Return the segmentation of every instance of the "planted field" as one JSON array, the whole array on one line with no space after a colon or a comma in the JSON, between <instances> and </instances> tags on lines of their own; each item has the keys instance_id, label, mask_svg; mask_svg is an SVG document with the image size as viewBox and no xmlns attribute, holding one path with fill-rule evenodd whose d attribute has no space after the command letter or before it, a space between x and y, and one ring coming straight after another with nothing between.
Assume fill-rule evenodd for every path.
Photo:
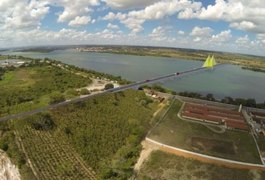
<instances>
[{"instance_id":1,"label":"planted field","mask_svg":"<svg viewBox=\"0 0 265 180\"><path fill-rule=\"evenodd\" d=\"M223 133L217 133L212 130L201 124L196 123L182 120L177 115L181 107L182 103L176 100L161 123L155 128L152 131L148 137L154 140L168 145L193 151L200 153L214 156L229 159L247 162L256 163L261 163L260 158L253 139L251 135L247 132L233 131L227 130Z\"/></svg>"},{"instance_id":2,"label":"planted field","mask_svg":"<svg viewBox=\"0 0 265 180\"><path fill-rule=\"evenodd\" d=\"M136 163L141 147L140 143L149 129L152 122L154 123L153 115L157 108L157 104L150 99L141 91L128 90L128 91L105 95L90 99L85 102L81 102L76 104L71 104L54 110L48 113L43 113L28 117L22 120L18 120L12 121L12 127L17 133L18 137L24 146L25 151L31 161L38 176L42 179L86 179L96 177L100 179L106 179L110 178L117 179L128 179L133 173L133 165ZM92 175L94 171L97 175Z\"/></svg>"},{"instance_id":3,"label":"planted field","mask_svg":"<svg viewBox=\"0 0 265 180\"><path fill-rule=\"evenodd\" d=\"M203 163L199 161L191 159L181 157L170 154L160 151L155 151L151 153L149 158L142 166L139 174L137 179L141 180L152 179L165 179L170 180L183 179L216 180L234 180L251 179L262 180L265 175L265 171L251 170L246 170L232 169L220 166Z\"/></svg>"},{"instance_id":4,"label":"planted field","mask_svg":"<svg viewBox=\"0 0 265 180\"><path fill-rule=\"evenodd\" d=\"M74 148L61 138L59 142L58 139L52 132L46 131L39 131L25 125L24 127L19 127L17 133L18 137L22 140L22 145L23 145L28 156L32 163L33 168L37 174L38 179L96 179L94 173L91 168L89 168L79 155L75 152Z\"/></svg>"}]
</instances>

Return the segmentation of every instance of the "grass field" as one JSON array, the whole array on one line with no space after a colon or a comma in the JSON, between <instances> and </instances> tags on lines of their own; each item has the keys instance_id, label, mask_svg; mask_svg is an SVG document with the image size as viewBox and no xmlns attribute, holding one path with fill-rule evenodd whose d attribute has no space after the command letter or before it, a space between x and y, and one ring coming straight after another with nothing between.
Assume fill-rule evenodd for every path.
<instances>
[{"instance_id":1,"label":"grass field","mask_svg":"<svg viewBox=\"0 0 265 180\"><path fill-rule=\"evenodd\" d=\"M88 78L85 78L79 75L74 74L58 67L47 65L49 64L42 64L38 66L24 67L17 68L6 72L5 73L2 80L0 80L0 89L1 87L0 96L1 96L0 103L0 116L4 116L8 114L16 113L44 106L49 104L50 95L54 92L66 93L70 89L80 88L88 85L92 81Z\"/></svg>"},{"instance_id":2,"label":"grass field","mask_svg":"<svg viewBox=\"0 0 265 180\"><path fill-rule=\"evenodd\" d=\"M257 141L258 144L261 152L262 152L262 156L265 157L265 137L263 135L259 135L261 136L258 136Z\"/></svg>"},{"instance_id":3,"label":"grass field","mask_svg":"<svg viewBox=\"0 0 265 180\"><path fill-rule=\"evenodd\" d=\"M228 130L223 133L216 133L204 126L204 125L181 120L177 115L181 107L182 103L176 100L161 123L155 128L152 131L149 135L149 138L168 145L209 155L235 160L254 163L261 163L258 152L256 148L255 143L252 137L249 133L245 132L237 131L232 131Z\"/></svg>"},{"instance_id":4,"label":"grass field","mask_svg":"<svg viewBox=\"0 0 265 180\"><path fill-rule=\"evenodd\" d=\"M246 170L230 169L225 167L208 164L195 160L181 157L170 154L160 151L155 151L151 153L149 158L142 166L139 174L137 179L141 180L154 179L161 179L174 180L179 179L188 180L192 179L197 180L242 180L244 179L249 180L253 179L258 180L262 180L265 176L265 171L250 170Z\"/></svg>"}]
</instances>

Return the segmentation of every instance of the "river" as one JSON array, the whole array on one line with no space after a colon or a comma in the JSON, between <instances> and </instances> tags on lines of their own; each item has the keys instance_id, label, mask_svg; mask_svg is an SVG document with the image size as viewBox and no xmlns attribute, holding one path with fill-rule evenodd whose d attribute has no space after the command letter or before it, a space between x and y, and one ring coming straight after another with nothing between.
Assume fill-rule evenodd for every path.
<instances>
[{"instance_id":1,"label":"river","mask_svg":"<svg viewBox=\"0 0 265 180\"><path fill-rule=\"evenodd\" d=\"M99 53L77 52L79 51L68 49L70 50L58 50L47 53L29 52L9 52L11 51L1 52L1 54L14 54L34 58L45 58L45 57L57 60L69 64L75 65L82 68L91 69L119 76L132 81L142 80L170 73L188 70L202 65L202 62L198 61L185 60L176 58L155 57L145 56L122 55L114 54ZM211 93L217 98L228 96L235 98L255 98L257 102L265 102L265 73L255 72L248 70L243 70L240 66L232 65L224 65L214 69L186 76L182 78L170 80L162 83L164 86L177 92L184 91L190 91L204 94Z\"/></svg>"}]
</instances>

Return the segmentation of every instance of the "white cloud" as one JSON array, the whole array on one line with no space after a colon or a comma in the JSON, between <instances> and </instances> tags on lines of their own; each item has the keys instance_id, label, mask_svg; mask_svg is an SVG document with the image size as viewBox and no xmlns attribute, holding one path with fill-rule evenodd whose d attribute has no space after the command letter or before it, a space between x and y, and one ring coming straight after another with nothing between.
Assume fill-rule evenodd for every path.
<instances>
[{"instance_id":1,"label":"white cloud","mask_svg":"<svg viewBox=\"0 0 265 180\"><path fill-rule=\"evenodd\" d=\"M203 39L200 37L196 37L196 38L192 40L195 42L199 42Z\"/></svg>"},{"instance_id":2,"label":"white cloud","mask_svg":"<svg viewBox=\"0 0 265 180\"><path fill-rule=\"evenodd\" d=\"M240 37L236 40L236 44L240 46L243 46L249 44L250 42L248 35L244 35L246 36Z\"/></svg>"},{"instance_id":3,"label":"white cloud","mask_svg":"<svg viewBox=\"0 0 265 180\"><path fill-rule=\"evenodd\" d=\"M178 33L176 34L183 35L186 33L184 31L180 30L176 32Z\"/></svg>"},{"instance_id":4,"label":"white cloud","mask_svg":"<svg viewBox=\"0 0 265 180\"><path fill-rule=\"evenodd\" d=\"M227 30L221 31L221 32L217 34L213 34L213 29L209 27L199 27L197 26L193 28L190 34L190 35L193 39L194 42L200 43L201 47L202 46L208 47L214 44L216 45L217 43L222 44L227 42L232 38L231 31L232 30Z\"/></svg>"},{"instance_id":5,"label":"white cloud","mask_svg":"<svg viewBox=\"0 0 265 180\"><path fill-rule=\"evenodd\" d=\"M75 21L76 17L80 17L89 16L89 14L93 11L92 7L97 6L100 4L100 0L49 0L51 5L52 5L65 8L64 9L63 12L59 13L58 20L58 22L66 22Z\"/></svg>"},{"instance_id":6,"label":"white cloud","mask_svg":"<svg viewBox=\"0 0 265 180\"><path fill-rule=\"evenodd\" d=\"M191 30L193 31L189 34L193 36L198 36L207 37L211 36L211 35L213 31L213 29L209 27L201 27L203 28L196 26Z\"/></svg>"},{"instance_id":7,"label":"white cloud","mask_svg":"<svg viewBox=\"0 0 265 180\"><path fill-rule=\"evenodd\" d=\"M114 29L119 29L119 26L117 25L113 25L115 24L108 23L107 28Z\"/></svg>"},{"instance_id":8,"label":"white cloud","mask_svg":"<svg viewBox=\"0 0 265 180\"><path fill-rule=\"evenodd\" d=\"M49 7L47 6L47 2L43 1L40 2L35 0L30 1L24 0L1 0L0 3L0 25L3 24L4 29L15 28L29 28L36 27L40 25L40 22L49 11Z\"/></svg>"},{"instance_id":9,"label":"white cloud","mask_svg":"<svg viewBox=\"0 0 265 180\"><path fill-rule=\"evenodd\" d=\"M88 16L81 16L83 17L77 16L75 19L69 22L69 26L79 26L88 24L91 20L92 19Z\"/></svg>"},{"instance_id":10,"label":"white cloud","mask_svg":"<svg viewBox=\"0 0 265 180\"><path fill-rule=\"evenodd\" d=\"M261 42L262 42L265 47L265 33L263 34L257 34L257 39Z\"/></svg>"},{"instance_id":11,"label":"white cloud","mask_svg":"<svg viewBox=\"0 0 265 180\"><path fill-rule=\"evenodd\" d=\"M107 5L114 9L127 9L140 8L145 7L161 0L103 0Z\"/></svg>"},{"instance_id":12,"label":"white cloud","mask_svg":"<svg viewBox=\"0 0 265 180\"><path fill-rule=\"evenodd\" d=\"M154 28L152 32L148 35L151 39L151 40L156 41L165 42L163 43L169 42L171 43L175 41L176 39L173 37L169 37L168 34L170 33L168 33L171 28L170 27L166 27L158 26L159 27Z\"/></svg>"},{"instance_id":13,"label":"white cloud","mask_svg":"<svg viewBox=\"0 0 265 180\"><path fill-rule=\"evenodd\" d=\"M122 41L127 43L128 36L127 38L121 33L116 33L106 29L102 31L95 33L90 33L86 31L80 31L73 29L66 29L64 28L59 31L53 31L37 29L30 30L26 31L18 30L9 30L2 33L4 38L0 37L1 41L0 42L0 46L6 47L11 46L18 46L37 45L41 45L62 44L85 44L89 43L93 44L112 43L117 43Z\"/></svg>"},{"instance_id":14,"label":"white cloud","mask_svg":"<svg viewBox=\"0 0 265 180\"><path fill-rule=\"evenodd\" d=\"M212 35L212 36L211 40L215 42L225 42L229 40L232 36L231 34L231 30L226 30L219 33L220 34Z\"/></svg>"},{"instance_id":15,"label":"white cloud","mask_svg":"<svg viewBox=\"0 0 265 180\"><path fill-rule=\"evenodd\" d=\"M164 18L168 16L171 16L185 9L186 8L190 8L196 10L197 10L201 7L201 3L197 2L192 2L188 0L166 0L158 2L157 2L149 6L148 6L141 10L136 10L130 11L127 13L120 13L120 12L115 14L111 12L101 19L106 20L113 20L117 19L118 20L130 29L131 29L133 33L137 33L143 30L142 24L146 21L149 20L158 20Z\"/></svg>"},{"instance_id":16,"label":"white cloud","mask_svg":"<svg viewBox=\"0 0 265 180\"><path fill-rule=\"evenodd\" d=\"M187 19L194 18L217 21L222 20L230 23L230 27L236 28L237 29L244 30L256 33L265 33L265 4L264 0L255 0L251 1L247 0L216 0L214 4L206 7L202 7L196 11L192 11L186 8L183 12L179 13L179 18Z\"/></svg>"},{"instance_id":17,"label":"white cloud","mask_svg":"<svg viewBox=\"0 0 265 180\"><path fill-rule=\"evenodd\" d=\"M257 26L252 22L247 21L243 21L241 22L235 22L230 24L230 28L231 27L242 30L251 30L255 28Z\"/></svg>"}]
</instances>

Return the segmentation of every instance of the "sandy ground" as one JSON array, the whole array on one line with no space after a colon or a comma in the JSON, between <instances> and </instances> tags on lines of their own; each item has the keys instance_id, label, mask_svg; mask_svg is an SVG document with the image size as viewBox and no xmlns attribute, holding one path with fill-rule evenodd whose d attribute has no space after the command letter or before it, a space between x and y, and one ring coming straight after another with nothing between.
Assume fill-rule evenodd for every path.
<instances>
[{"instance_id":1,"label":"sandy ground","mask_svg":"<svg viewBox=\"0 0 265 180\"><path fill-rule=\"evenodd\" d=\"M121 86L117 83L113 81L104 80L96 79L92 79L93 83L88 86L84 88L86 88L90 91L102 90L104 89L106 84L111 83L114 85L114 88Z\"/></svg>"},{"instance_id":2,"label":"sandy ground","mask_svg":"<svg viewBox=\"0 0 265 180\"><path fill-rule=\"evenodd\" d=\"M21 178L18 168L13 164L11 162L7 155L2 151L0 149L0 179L3 180L20 180Z\"/></svg>"},{"instance_id":3,"label":"sandy ground","mask_svg":"<svg viewBox=\"0 0 265 180\"><path fill-rule=\"evenodd\" d=\"M144 140L144 141L141 142L141 144L143 148L140 154L140 156L137 162L134 167L134 169L137 173L139 171L141 166L145 160L147 160L152 151L160 149L158 148L160 147L152 143L150 143Z\"/></svg>"}]
</instances>

